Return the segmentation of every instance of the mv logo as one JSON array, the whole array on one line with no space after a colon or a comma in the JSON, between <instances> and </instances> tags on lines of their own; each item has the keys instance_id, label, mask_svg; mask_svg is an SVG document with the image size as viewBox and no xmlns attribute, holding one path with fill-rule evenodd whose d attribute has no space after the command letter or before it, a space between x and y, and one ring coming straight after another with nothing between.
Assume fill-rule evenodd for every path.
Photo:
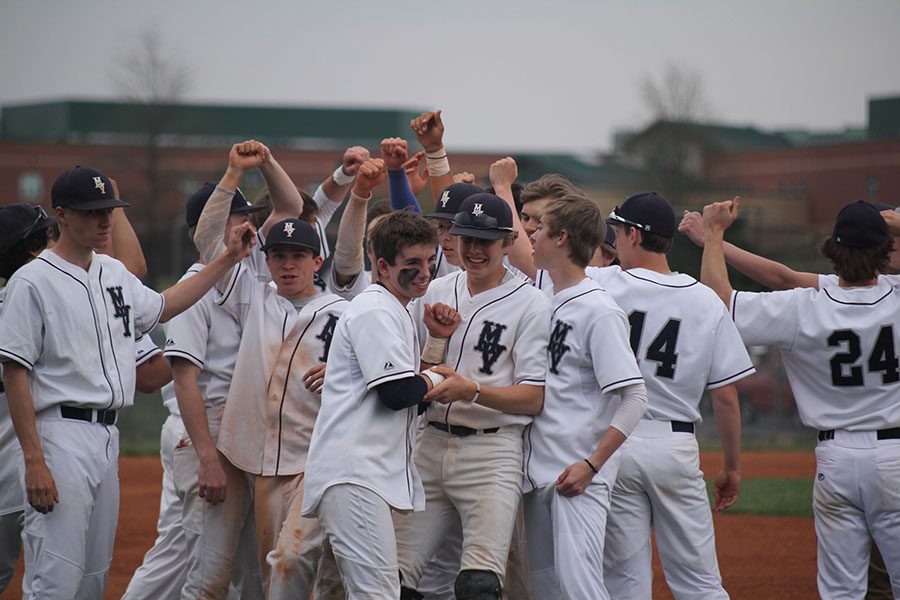
<instances>
[{"instance_id":1,"label":"mv logo","mask_svg":"<svg viewBox=\"0 0 900 600\"><path fill-rule=\"evenodd\" d=\"M508 347L500 344L500 339L503 331L507 329L506 325L500 324L485 320L484 325L474 350L481 353L483 365L478 372L489 375L493 374L492 368L501 355Z\"/></svg>"},{"instance_id":2,"label":"mv logo","mask_svg":"<svg viewBox=\"0 0 900 600\"><path fill-rule=\"evenodd\" d=\"M130 313L131 307L125 303L121 286L114 286L106 288L112 300L115 311L113 317L122 319L124 330L124 337L131 337L130 324Z\"/></svg>"},{"instance_id":3,"label":"mv logo","mask_svg":"<svg viewBox=\"0 0 900 600\"><path fill-rule=\"evenodd\" d=\"M329 314L327 322L321 332L317 335L315 337L324 343L323 355L318 358L319 362L326 362L332 340L339 317L334 314Z\"/></svg>"},{"instance_id":4,"label":"mv logo","mask_svg":"<svg viewBox=\"0 0 900 600\"><path fill-rule=\"evenodd\" d=\"M561 320L557 320L554 329L551 334L548 346L548 352L550 360L550 369L553 374L559 374L558 367L561 360L564 356L571 348L565 342L568 333L574 326Z\"/></svg>"}]
</instances>

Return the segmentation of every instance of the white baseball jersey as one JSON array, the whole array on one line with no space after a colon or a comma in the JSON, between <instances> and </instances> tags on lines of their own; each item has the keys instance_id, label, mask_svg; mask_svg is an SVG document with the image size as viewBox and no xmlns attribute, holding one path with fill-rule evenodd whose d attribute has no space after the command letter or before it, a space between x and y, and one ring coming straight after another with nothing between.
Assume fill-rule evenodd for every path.
<instances>
[{"instance_id":1,"label":"white baseball jersey","mask_svg":"<svg viewBox=\"0 0 900 600\"><path fill-rule=\"evenodd\" d=\"M533 283L538 289L553 295L553 283L551 278L549 272L543 269L537 269L536 275Z\"/></svg>"},{"instance_id":2,"label":"white baseball jersey","mask_svg":"<svg viewBox=\"0 0 900 600\"><path fill-rule=\"evenodd\" d=\"M162 295L146 287L117 260L101 254L93 254L90 266L86 271L62 259L51 250L45 250L36 258L18 270L8 282L7 302L16 307L16 317L0 320L0 357L24 365L31 373L29 378L36 412L61 403L99 409L119 409L132 404L135 390L134 341L154 327L162 314L164 303ZM85 339L85 331L90 331L90 337Z\"/></svg>"},{"instance_id":3,"label":"white baseball jersey","mask_svg":"<svg viewBox=\"0 0 900 600\"><path fill-rule=\"evenodd\" d=\"M327 292L334 294L349 301L365 290L372 282L371 275L371 271L364 270L357 274L354 278L348 285L344 286L339 285L336 281L336 274L333 260L325 271L323 278Z\"/></svg>"},{"instance_id":4,"label":"white baseball jersey","mask_svg":"<svg viewBox=\"0 0 900 600\"><path fill-rule=\"evenodd\" d=\"M566 467L591 455L609 426L618 404L606 392L644 382L629 343L629 326L624 312L596 282L586 278L578 284L553 296L550 341L547 348L548 368L543 409L528 429L525 436L526 477L524 483L525 491L553 484Z\"/></svg>"},{"instance_id":5,"label":"white baseball jersey","mask_svg":"<svg viewBox=\"0 0 900 600\"><path fill-rule=\"evenodd\" d=\"M329 353L330 359L319 412L311 440L305 474L303 508L304 516L316 515L324 491L333 485L348 483L370 489L396 510L424 510L424 495L421 480L412 461L417 429L417 406L395 411L383 406L377 395L376 386L389 381L406 378L419 372L420 348L413 319L407 309L386 289L378 284L373 284L351 302L338 322Z\"/></svg>"},{"instance_id":6,"label":"white baseball jersey","mask_svg":"<svg viewBox=\"0 0 900 600\"><path fill-rule=\"evenodd\" d=\"M19 445L9 411L9 407L2 379L2 365L0 365L0 516L24 510L25 502L24 492L20 483L17 463L19 459L18 454ZM6 295L7 288L0 288L0 320L4 319L4 308L8 305L4 302Z\"/></svg>"},{"instance_id":7,"label":"white baseball jersey","mask_svg":"<svg viewBox=\"0 0 900 600\"><path fill-rule=\"evenodd\" d=\"M713 389L733 383L755 371L747 351L721 299L709 288L686 274L675 273L663 274L641 268L623 270L616 265L602 268L588 267L586 273L607 290L627 315L630 325L630 342L637 359L648 392L648 408L644 419L690 422L701 422L699 404L704 388Z\"/></svg>"},{"instance_id":8,"label":"white baseball jersey","mask_svg":"<svg viewBox=\"0 0 900 600\"><path fill-rule=\"evenodd\" d=\"M546 353L549 336L550 308L547 297L524 280L510 273L493 289L471 296L468 289L466 272L461 271L432 282L421 303L443 302L460 312L461 322L450 339L444 362L463 377L487 386L503 387L521 384L544 386L547 366ZM427 410L426 420L481 429L516 424L524 425L531 422L532 416L507 414L476 403L455 402L448 404L432 403ZM420 333L424 336L424 326L419 318Z\"/></svg>"},{"instance_id":9,"label":"white baseball jersey","mask_svg":"<svg viewBox=\"0 0 900 600\"><path fill-rule=\"evenodd\" d=\"M166 326L167 339L164 354L168 359L177 358L188 360L200 370L197 381L206 409L220 407L225 404L236 361L237 349L241 341L241 330L237 319L230 313L215 304L219 294L215 289L211 289L195 304L169 321ZM181 280L191 277L205 267L202 263L195 263L186 271ZM240 272L247 273L248 269L240 268Z\"/></svg>"},{"instance_id":10,"label":"white baseball jersey","mask_svg":"<svg viewBox=\"0 0 900 600\"><path fill-rule=\"evenodd\" d=\"M460 267L450 264L446 259L442 248L439 244L436 249L435 265L436 269L436 273L435 278L439 278L452 273L459 271Z\"/></svg>"},{"instance_id":11,"label":"white baseball jersey","mask_svg":"<svg viewBox=\"0 0 900 600\"><path fill-rule=\"evenodd\" d=\"M295 475L304 471L309 444L320 403L319 396L305 389L302 376L311 368L325 361L337 323L348 302L332 294L321 294L312 299L298 311L289 300L278 295L275 286L261 283L248 271L243 269L229 292L219 300L221 307L239 321L242 334L217 446L234 465L250 473L267 476Z\"/></svg>"},{"instance_id":12,"label":"white baseball jersey","mask_svg":"<svg viewBox=\"0 0 900 600\"><path fill-rule=\"evenodd\" d=\"M747 345L771 345L779 348L803 424L819 430L842 429L868 431L900 426L900 404L897 400L900 389L900 363L897 358L900 336L900 327L897 323L900 312L900 284L893 285L883 276L875 286L846 288L829 286L821 290L799 289L766 293L734 292L731 299L731 311L741 335Z\"/></svg>"}]
</instances>

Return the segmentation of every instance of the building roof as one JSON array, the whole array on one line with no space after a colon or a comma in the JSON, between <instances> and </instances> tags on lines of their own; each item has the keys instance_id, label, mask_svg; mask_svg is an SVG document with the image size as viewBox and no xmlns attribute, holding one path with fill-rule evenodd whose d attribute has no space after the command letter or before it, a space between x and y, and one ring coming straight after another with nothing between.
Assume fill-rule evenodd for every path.
<instances>
[{"instance_id":1,"label":"building roof","mask_svg":"<svg viewBox=\"0 0 900 600\"><path fill-rule=\"evenodd\" d=\"M0 118L0 139L12 141L43 141L47 142L132 144L151 133L159 135L161 145L171 144L203 146L220 145L225 141L253 138L265 139L270 144L284 147L311 148L345 147L357 143L371 144L389 136L406 135L409 131L409 120L418 115L420 111L409 109L344 108L178 104L146 105L137 103L81 100L63 100L52 102L4 106Z\"/></svg>"},{"instance_id":2,"label":"building roof","mask_svg":"<svg viewBox=\"0 0 900 600\"><path fill-rule=\"evenodd\" d=\"M681 139L688 139L698 142L709 150L715 152L730 153L789 147L791 143L781 134L764 132L753 127L739 127L708 123L701 123L658 120L647 128L631 137L626 143L626 148L630 150L658 136L677 136Z\"/></svg>"}]
</instances>

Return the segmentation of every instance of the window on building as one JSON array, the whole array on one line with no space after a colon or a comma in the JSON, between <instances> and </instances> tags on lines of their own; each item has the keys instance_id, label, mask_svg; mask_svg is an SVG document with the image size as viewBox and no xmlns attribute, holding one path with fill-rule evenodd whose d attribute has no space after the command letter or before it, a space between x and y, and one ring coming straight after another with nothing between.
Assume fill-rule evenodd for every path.
<instances>
[{"instance_id":1,"label":"window on building","mask_svg":"<svg viewBox=\"0 0 900 600\"><path fill-rule=\"evenodd\" d=\"M20 174L18 184L18 193L19 199L23 202L32 203L37 203L42 199L44 188L43 176L39 173L30 171Z\"/></svg>"}]
</instances>

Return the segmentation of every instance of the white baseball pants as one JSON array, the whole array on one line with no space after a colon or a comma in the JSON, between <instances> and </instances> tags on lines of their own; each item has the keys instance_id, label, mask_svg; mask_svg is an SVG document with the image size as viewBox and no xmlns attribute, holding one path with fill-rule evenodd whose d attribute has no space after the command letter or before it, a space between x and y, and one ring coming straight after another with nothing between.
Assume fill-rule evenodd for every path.
<instances>
[{"instance_id":1,"label":"white baseball pants","mask_svg":"<svg viewBox=\"0 0 900 600\"><path fill-rule=\"evenodd\" d=\"M608 600L610 596L604 584L603 557L605 534L612 489L618 468L618 457L615 453L604 465L583 494L567 497L558 495L554 483L523 495L529 564L531 569L531 581L534 597L543 600Z\"/></svg>"},{"instance_id":2,"label":"white baseball pants","mask_svg":"<svg viewBox=\"0 0 900 600\"><path fill-rule=\"evenodd\" d=\"M880 550L890 577L894 598L900 598L900 440L877 440L875 432L852 432L836 430L833 440L819 442L816 449L817 473L813 493L813 503L818 553L818 590L823 600L856 599L865 597L872 538Z\"/></svg>"},{"instance_id":3,"label":"white baseball pants","mask_svg":"<svg viewBox=\"0 0 900 600\"><path fill-rule=\"evenodd\" d=\"M722 586L716 554L711 509L702 472L699 467L699 450L694 434L671 431L671 422L642 420L619 450L620 464L608 518L604 566L605 581L610 597L618 599L650 600L652 591L652 573L650 531L652 526L666 579L673 596L678 600L719 600L729 598Z\"/></svg>"},{"instance_id":4,"label":"white baseball pants","mask_svg":"<svg viewBox=\"0 0 900 600\"><path fill-rule=\"evenodd\" d=\"M352 484L338 484L330 487L324 492L319 509L319 522L331 546L349 600L396 600L400 593L399 573L397 564L396 543L391 508L378 494L366 488Z\"/></svg>"}]
</instances>

